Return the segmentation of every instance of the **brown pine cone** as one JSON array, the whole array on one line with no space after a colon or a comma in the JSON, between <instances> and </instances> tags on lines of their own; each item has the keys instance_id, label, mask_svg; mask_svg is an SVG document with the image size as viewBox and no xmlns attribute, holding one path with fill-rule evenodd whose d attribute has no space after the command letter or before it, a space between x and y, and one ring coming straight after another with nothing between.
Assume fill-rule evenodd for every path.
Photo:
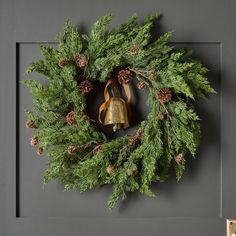
<instances>
[{"instance_id":1,"label":"brown pine cone","mask_svg":"<svg viewBox=\"0 0 236 236\"><path fill-rule=\"evenodd\" d=\"M134 136L130 136L129 141L129 145L133 146L136 142L136 137Z\"/></svg>"},{"instance_id":2,"label":"brown pine cone","mask_svg":"<svg viewBox=\"0 0 236 236\"><path fill-rule=\"evenodd\" d=\"M133 55L137 55L139 51L139 47L136 45L132 45L130 49L131 54Z\"/></svg>"},{"instance_id":3,"label":"brown pine cone","mask_svg":"<svg viewBox=\"0 0 236 236\"><path fill-rule=\"evenodd\" d=\"M77 66L82 69L86 67L88 63L88 61L85 55L79 54L81 53L77 53L74 55L74 59Z\"/></svg>"},{"instance_id":4,"label":"brown pine cone","mask_svg":"<svg viewBox=\"0 0 236 236\"><path fill-rule=\"evenodd\" d=\"M101 145L97 144L99 145L96 145L94 149L92 151L93 156L95 156L101 149L102 148Z\"/></svg>"},{"instance_id":5,"label":"brown pine cone","mask_svg":"<svg viewBox=\"0 0 236 236\"><path fill-rule=\"evenodd\" d=\"M65 58L61 58L58 62L58 65L62 68L69 64L70 62L70 60Z\"/></svg>"},{"instance_id":6,"label":"brown pine cone","mask_svg":"<svg viewBox=\"0 0 236 236\"><path fill-rule=\"evenodd\" d=\"M26 123L26 128L35 128L34 122L32 120L28 120Z\"/></svg>"},{"instance_id":7,"label":"brown pine cone","mask_svg":"<svg viewBox=\"0 0 236 236\"><path fill-rule=\"evenodd\" d=\"M175 156L175 160L178 165L184 158L183 159L183 154L179 153L181 154L177 154L179 155Z\"/></svg>"},{"instance_id":8,"label":"brown pine cone","mask_svg":"<svg viewBox=\"0 0 236 236\"><path fill-rule=\"evenodd\" d=\"M138 89L142 90L143 89L144 89L146 85L145 82L141 81L140 80L137 84Z\"/></svg>"},{"instance_id":9,"label":"brown pine cone","mask_svg":"<svg viewBox=\"0 0 236 236\"><path fill-rule=\"evenodd\" d=\"M136 133L138 139L141 139L142 137L142 130L143 129L139 128Z\"/></svg>"},{"instance_id":10,"label":"brown pine cone","mask_svg":"<svg viewBox=\"0 0 236 236\"><path fill-rule=\"evenodd\" d=\"M38 154L36 155L41 155L43 152L44 151L42 147L39 147L36 152Z\"/></svg>"},{"instance_id":11,"label":"brown pine cone","mask_svg":"<svg viewBox=\"0 0 236 236\"><path fill-rule=\"evenodd\" d=\"M124 70L120 70L118 74L118 80L120 84L124 84L122 83L126 84L130 82L134 75L134 74L131 70L127 69L122 69Z\"/></svg>"},{"instance_id":12,"label":"brown pine cone","mask_svg":"<svg viewBox=\"0 0 236 236\"><path fill-rule=\"evenodd\" d=\"M37 145L39 141L37 136L34 136L32 137L30 142L31 146L36 146Z\"/></svg>"},{"instance_id":13,"label":"brown pine cone","mask_svg":"<svg viewBox=\"0 0 236 236\"><path fill-rule=\"evenodd\" d=\"M77 124L74 112L72 111L68 113L66 117L66 122L67 120L68 124L72 125L76 125Z\"/></svg>"},{"instance_id":14,"label":"brown pine cone","mask_svg":"<svg viewBox=\"0 0 236 236\"><path fill-rule=\"evenodd\" d=\"M91 81L87 80L83 81L82 81L79 86L79 90L84 94L86 94L90 92L93 88L93 83Z\"/></svg>"},{"instance_id":15,"label":"brown pine cone","mask_svg":"<svg viewBox=\"0 0 236 236\"><path fill-rule=\"evenodd\" d=\"M166 118L166 114L163 112L159 112L158 115L158 119L160 120L164 120Z\"/></svg>"},{"instance_id":16,"label":"brown pine cone","mask_svg":"<svg viewBox=\"0 0 236 236\"><path fill-rule=\"evenodd\" d=\"M68 146L67 151L69 155L71 155L75 153L76 151L76 147L72 146Z\"/></svg>"},{"instance_id":17,"label":"brown pine cone","mask_svg":"<svg viewBox=\"0 0 236 236\"><path fill-rule=\"evenodd\" d=\"M106 172L109 174L112 174L114 171L114 167L111 165L110 165L106 168Z\"/></svg>"},{"instance_id":18,"label":"brown pine cone","mask_svg":"<svg viewBox=\"0 0 236 236\"><path fill-rule=\"evenodd\" d=\"M157 78L155 74L154 73L150 73L148 77L149 80L155 81Z\"/></svg>"},{"instance_id":19,"label":"brown pine cone","mask_svg":"<svg viewBox=\"0 0 236 236\"><path fill-rule=\"evenodd\" d=\"M168 88L163 88L159 90L157 94L157 98L159 102L164 103L166 103L170 101L172 97L172 94L170 89Z\"/></svg>"}]
</instances>

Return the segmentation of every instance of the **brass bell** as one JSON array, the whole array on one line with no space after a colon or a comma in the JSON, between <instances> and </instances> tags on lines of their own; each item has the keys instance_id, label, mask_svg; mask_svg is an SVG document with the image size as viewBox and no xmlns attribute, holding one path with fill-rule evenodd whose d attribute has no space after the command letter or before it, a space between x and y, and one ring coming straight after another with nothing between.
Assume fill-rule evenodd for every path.
<instances>
[{"instance_id":1,"label":"brass bell","mask_svg":"<svg viewBox=\"0 0 236 236\"><path fill-rule=\"evenodd\" d=\"M124 90L127 97L127 102L122 99L115 80L114 78L110 79L109 79L107 83L105 88L104 93L105 102L100 106L99 111L99 120L104 126L111 125L113 126L113 131L115 132L120 129L129 127L129 118L128 120L129 114L130 93L129 86L127 85L123 85ZM104 123L101 119L101 116L104 111ZM111 88L112 98L110 95L108 88Z\"/></svg>"},{"instance_id":2,"label":"brass bell","mask_svg":"<svg viewBox=\"0 0 236 236\"><path fill-rule=\"evenodd\" d=\"M111 98L110 99L110 103L108 107L106 112L104 121L104 125L113 125L113 130L114 132L119 129L129 127L129 124L128 115L126 103L122 98L117 97L113 97Z\"/></svg>"}]
</instances>

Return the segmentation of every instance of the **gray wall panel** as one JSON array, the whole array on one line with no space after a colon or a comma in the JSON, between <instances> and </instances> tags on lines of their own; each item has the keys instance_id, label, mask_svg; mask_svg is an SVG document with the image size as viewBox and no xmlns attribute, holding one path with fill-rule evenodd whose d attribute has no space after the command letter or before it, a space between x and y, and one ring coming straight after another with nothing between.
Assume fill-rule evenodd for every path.
<instances>
[{"instance_id":1,"label":"gray wall panel","mask_svg":"<svg viewBox=\"0 0 236 236\"><path fill-rule=\"evenodd\" d=\"M236 153L235 137L236 129L235 123L236 107L236 74L235 70L236 54L236 32L235 28L236 18L235 14L236 4L235 0L144 0L119 0L115 1L101 0L96 1L88 0L40 0L0 0L0 106L1 111L0 122L0 235L6 236L71 235L137 235L156 235L165 236L176 235L181 236L187 234L191 236L223 236L225 231L225 218L236 217L235 201L236 197L235 179ZM164 14L158 25L160 31L174 30L174 36L172 42L177 46L193 49L195 57L201 59L210 70L209 78L219 94L210 97L208 101L198 102L198 110L202 120L203 136L198 153L197 158L189 161L183 180L177 185L172 177L165 183L152 186L158 195L153 200L138 194L133 194L110 214L107 210L106 201L111 190L109 186L80 195L77 191L62 192L63 187L55 181L43 188L41 179L45 165L45 159L37 156L29 145L30 131L24 128L25 118L22 109L32 107L31 100L28 90L17 82L25 78L24 71L31 61L39 58L38 44L42 42L54 42L57 34L62 28L65 19L71 19L83 32L87 32L94 21L102 15L111 12L116 16L111 26L112 27L122 22L136 11L141 19L146 15L157 11ZM140 101L144 102L146 94L140 94ZM145 116L148 111L147 107L142 115Z\"/></svg>"}]
</instances>

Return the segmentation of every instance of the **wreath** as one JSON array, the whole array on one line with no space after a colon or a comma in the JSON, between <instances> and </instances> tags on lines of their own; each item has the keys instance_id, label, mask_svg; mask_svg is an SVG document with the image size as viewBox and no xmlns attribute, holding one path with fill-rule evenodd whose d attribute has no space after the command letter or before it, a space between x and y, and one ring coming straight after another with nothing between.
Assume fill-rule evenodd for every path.
<instances>
[{"instance_id":1,"label":"wreath","mask_svg":"<svg viewBox=\"0 0 236 236\"><path fill-rule=\"evenodd\" d=\"M156 38L152 37L153 27L158 15L147 16L141 24L137 23L137 16L133 15L127 22L109 31L107 27L112 18L112 15L105 15L95 22L89 34L79 34L78 30L67 20L63 31L58 37L58 48L45 44L40 46L43 59L33 63L27 70L28 73L36 72L46 77L48 81L46 85L30 78L22 82L31 90L34 107L32 111L26 111L28 119L26 123L26 128L35 128L35 133L31 140L31 145L38 147L37 154L41 155L46 150L48 157L48 166L44 176L44 184L53 179L57 179L64 184L66 190L79 188L82 192L105 185L113 184L113 191L108 202L110 210L120 198L124 199L127 192L138 191L149 196L155 196L150 186L152 182L160 182L166 180L171 170L175 170L177 181L181 178L185 168L187 153L194 157L199 142L200 132L199 118L194 110L194 102L196 97L205 98L207 94L215 92L208 82L206 75L208 70L198 61L192 59L191 53L182 49L176 49L167 43L173 33L167 32ZM95 80L107 84L104 92L105 100L100 109L101 119L108 119L107 124L102 125L113 125L114 130L128 127L132 110L132 100L130 103L129 84L130 80L138 80L137 89L148 89L148 104L151 110L146 119L139 124L134 134L111 139L98 129L98 124L87 115L86 96L94 87ZM126 90L127 100L116 95L117 88ZM124 121L110 121L120 116L125 116ZM114 107L110 110L111 104L118 106L118 111L114 111ZM112 96L108 88L114 91ZM116 97L118 105L114 102Z\"/></svg>"}]
</instances>

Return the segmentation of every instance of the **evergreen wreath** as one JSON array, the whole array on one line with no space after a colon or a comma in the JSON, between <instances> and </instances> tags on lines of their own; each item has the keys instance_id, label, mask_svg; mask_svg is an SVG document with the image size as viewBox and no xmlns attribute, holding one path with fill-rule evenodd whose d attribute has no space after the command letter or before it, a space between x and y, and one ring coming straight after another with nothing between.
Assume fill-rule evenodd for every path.
<instances>
[{"instance_id":1,"label":"evergreen wreath","mask_svg":"<svg viewBox=\"0 0 236 236\"><path fill-rule=\"evenodd\" d=\"M26 111L28 118L26 128L35 128L35 134L31 139L31 146L38 146L37 154L41 155L46 150L49 158L48 166L44 176L44 184L53 179L57 179L64 184L66 190L79 188L82 192L108 184L113 184L113 192L109 199L108 205L110 210L120 198L124 199L127 192L133 192L137 190L149 196L155 196L150 187L151 183L166 180L171 169L175 169L177 181L179 181L185 168L186 156L188 151L194 158L200 137L199 119L193 108L194 98L206 98L206 94L215 92L208 82L206 75L208 70L198 61L191 58L191 54L183 49L176 49L168 44L172 32L165 33L156 39L152 38L151 30L158 15L152 15L146 18L141 24L137 24L137 16L133 15L127 22L112 30L107 30L107 25L112 20L112 15L105 15L95 22L89 34L80 35L76 29L67 20L63 32L58 36L59 50L47 44L41 46L42 60L35 62L27 69L27 73L36 72L41 74L48 78L48 85L42 85L33 79L23 81L31 91L34 104L33 111ZM120 83L128 83L133 79L138 79L138 89L149 88L148 103L151 110L146 120L142 121L135 133L114 139L110 139L96 128L96 124L86 115L86 94L92 90L96 80L105 83L116 68L119 68L117 77Z\"/></svg>"}]
</instances>

